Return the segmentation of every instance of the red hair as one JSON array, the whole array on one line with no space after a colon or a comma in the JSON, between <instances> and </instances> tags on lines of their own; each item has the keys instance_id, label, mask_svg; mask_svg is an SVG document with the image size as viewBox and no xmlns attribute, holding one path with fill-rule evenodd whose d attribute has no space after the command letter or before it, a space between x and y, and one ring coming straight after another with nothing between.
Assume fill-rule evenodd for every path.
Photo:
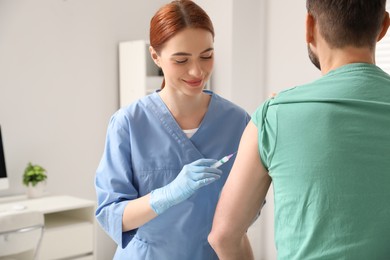
<instances>
[{"instance_id":1,"label":"red hair","mask_svg":"<svg viewBox=\"0 0 390 260\"><path fill-rule=\"evenodd\" d=\"M204 29L210 32L214 38L214 29L210 18L203 9L191 0L176 0L163 6L158 10L152 18L150 24L150 44L157 53L159 54L165 43L177 33L186 28L195 28ZM163 81L162 87L163 89L165 83Z\"/></svg>"}]
</instances>

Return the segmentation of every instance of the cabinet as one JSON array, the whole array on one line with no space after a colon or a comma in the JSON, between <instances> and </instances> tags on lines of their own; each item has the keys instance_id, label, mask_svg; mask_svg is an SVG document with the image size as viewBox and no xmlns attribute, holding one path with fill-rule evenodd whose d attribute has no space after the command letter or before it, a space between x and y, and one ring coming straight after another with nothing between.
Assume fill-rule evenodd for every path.
<instances>
[{"instance_id":1,"label":"cabinet","mask_svg":"<svg viewBox=\"0 0 390 260\"><path fill-rule=\"evenodd\" d=\"M39 260L60 259L89 260L96 259L95 225L96 225L94 213L95 209L95 202L70 196L49 196L33 199L28 199L23 196L15 196L17 197L4 198L0 199L0 211L24 210L21 208L42 212L44 215L45 226L40 248L39 255Z\"/></svg>"},{"instance_id":2,"label":"cabinet","mask_svg":"<svg viewBox=\"0 0 390 260\"><path fill-rule=\"evenodd\" d=\"M148 42L143 40L137 40L135 41L128 41L119 43L119 69L120 101L120 107L123 107L144 96L155 91L156 89L160 89L164 77L160 75L159 69L150 56L149 47L150 46Z\"/></svg>"}]
</instances>

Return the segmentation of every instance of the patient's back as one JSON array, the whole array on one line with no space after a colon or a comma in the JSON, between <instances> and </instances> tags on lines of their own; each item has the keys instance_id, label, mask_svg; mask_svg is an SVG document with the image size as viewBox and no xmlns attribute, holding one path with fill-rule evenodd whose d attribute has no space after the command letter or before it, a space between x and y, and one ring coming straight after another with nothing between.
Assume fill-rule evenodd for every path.
<instances>
[{"instance_id":1,"label":"patient's back","mask_svg":"<svg viewBox=\"0 0 390 260\"><path fill-rule=\"evenodd\" d=\"M390 77L374 65L362 64L351 64L331 72L318 81L283 92L270 102L260 136L260 148L262 159L268 168L272 177L275 199L275 236L279 259L387 259L390 254L390 129Z\"/></svg>"}]
</instances>

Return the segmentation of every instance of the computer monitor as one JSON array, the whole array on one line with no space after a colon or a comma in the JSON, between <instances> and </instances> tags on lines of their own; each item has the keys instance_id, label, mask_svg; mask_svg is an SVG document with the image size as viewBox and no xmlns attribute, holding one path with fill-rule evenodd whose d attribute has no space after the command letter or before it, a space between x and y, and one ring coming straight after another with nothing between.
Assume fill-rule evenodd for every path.
<instances>
[{"instance_id":1,"label":"computer monitor","mask_svg":"<svg viewBox=\"0 0 390 260\"><path fill-rule=\"evenodd\" d=\"M6 168L4 152L2 137L1 130L1 125L0 128L0 190L9 188L9 183Z\"/></svg>"}]
</instances>

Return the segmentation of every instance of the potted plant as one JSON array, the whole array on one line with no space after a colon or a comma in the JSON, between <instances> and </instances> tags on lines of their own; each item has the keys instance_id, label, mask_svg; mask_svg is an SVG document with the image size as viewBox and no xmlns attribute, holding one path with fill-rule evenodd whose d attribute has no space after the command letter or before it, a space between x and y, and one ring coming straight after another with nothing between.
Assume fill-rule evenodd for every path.
<instances>
[{"instance_id":1,"label":"potted plant","mask_svg":"<svg viewBox=\"0 0 390 260\"><path fill-rule=\"evenodd\" d=\"M23 176L23 184L28 187L27 193L27 197L32 198L41 197L43 194L45 189L47 176L47 171L41 166L36 164L34 165L30 161L25 169Z\"/></svg>"}]
</instances>

